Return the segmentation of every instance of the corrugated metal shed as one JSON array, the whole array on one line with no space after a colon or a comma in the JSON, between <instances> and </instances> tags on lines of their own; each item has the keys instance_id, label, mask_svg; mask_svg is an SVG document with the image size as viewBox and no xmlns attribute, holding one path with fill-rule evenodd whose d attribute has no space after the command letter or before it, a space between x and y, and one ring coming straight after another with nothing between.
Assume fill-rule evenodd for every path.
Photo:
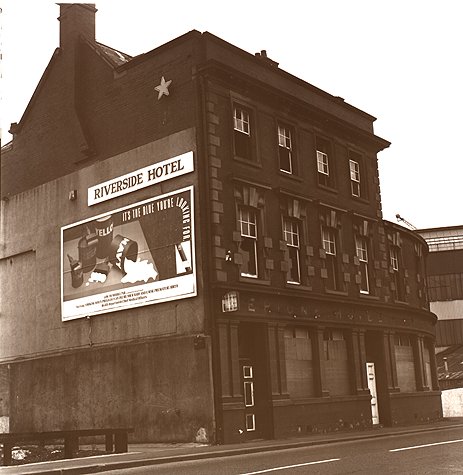
<instances>
[{"instance_id":1,"label":"corrugated metal shed","mask_svg":"<svg viewBox=\"0 0 463 475\"><path fill-rule=\"evenodd\" d=\"M430 302L430 307L431 311L437 315L439 321L444 320L463 319L463 300L451 300L447 301L438 301Z\"/></svg>"}]
</instances>

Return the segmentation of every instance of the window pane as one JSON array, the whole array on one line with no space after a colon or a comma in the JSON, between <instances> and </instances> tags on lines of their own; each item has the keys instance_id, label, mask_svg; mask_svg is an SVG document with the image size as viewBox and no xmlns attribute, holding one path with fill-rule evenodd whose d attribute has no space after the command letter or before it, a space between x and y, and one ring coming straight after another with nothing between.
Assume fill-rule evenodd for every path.
<instances>
[{"instance_id":1,"label":"window pane","mask_svg":"<svg viewBox=\"0 0 463 475\"><path fill-rule=\"evenodd\" d=\"M334 231L329 228L325 227L324 226L322 233L323 243L323 247L326 253L332 255L336 255L336 248Z\"/></svg>"},{"instance_id":2,"label":"window pane","mask_svg":"<svg viewBox=\"0 0 463 475\"><path fill-rule=\"evenodd\" d=\"M351 192L353 196L360 197L360 184L359 182L351 181Z\"/></svg>"},{"instance_id":3,"label":"window pane","mask_svg":"<svg viewBox=\"0 0 463 475\"><path fill-rule=\"evenodd\" d=\"M256 216L255 212L245 208L240 208L239 215L240 230L242 235L257 238Z\"/></svg>"},{"instance_id":4,"label":"window pane","mask_svg":"<svg viewBox=\"0 0 463 475\"><path fill-rule=\"evenodd\" d=\"M288 282L296 283L300 283L300 273L299 250L299 228L298 224L295 219L284 218L283 223L283 237L287 244L288 248L288 253L289 261L288 263L290 267L288 274Z\"/></svg>"},{"instance_id":5,"label":"window pane","mask_svg":"<svg viewBox=\"0 0 463 475\"><path fill-rule=\"evenodd\" d=\"M299 258L299 249L296 247L289 247L289 258L290 264L289 277L288 281L294 283L300 283L300 279Z\"/></svg>"},{"instance_id":6,"label":"window pane","mask_svg":"<svg viewBox=\"0 0 463 475\"><path fill-rule=\"evenodd\" d=\"M243 366L243 378L252 378L253 376L252 366Z\"/></svg>"},{"instance_id":7,"label":"window pane","mask_svg":"<svg viewBox=\"0 0 463 475\"><path fill-rule=\"evenodd\" d=\"M253 414L246 414L246 431L254 431L255 429L255 415Z\"/></svg>"},{"instance_id":8,"label":"window pane","mask_svg":"<svg viewBox=\"0 0 463 475\"><path fill-rule=\"evenodd\" d=\"M329 171L328 156L325 152L317 151L317 166L318 172L325 175L329 175Z\"/></svg>"},{"instance_id":9,"label":"window pane","mask_svg":"<svg viewBox=\"0 0 463 475\"><path fill-rule=\"evenodd\" d=\"M399 270L398 251L394 248L392 248L390 252L391 266L395 272Z\"/></svg>"},{"instance_id":10,"label":"window pane","mask_svg":"<svg viewBox=\"0 0 463 475\"><path fill-rule=\"evenodd\" d=\"M252 153L251 140L250 136L241 132L235 130L234 136L235 152L236 156L241 157L247 159L252 159Z\"/></svg>"},{"instance_id":11,"label":"window pane","mask_svg":"<svg viewBox=\"0 0 463 475\"><path fill-rule=\"evenodd\" d=\"M249 115L247 111L238 107L235 107L234 112L234 128L239 131L245 134L249 135L250 133L250 126Z\"/></svg>"},{"instance_id":12,"label":"window pane","mask_svg":"<svg viewBox=\"0 0 463 475\"><path fill-rule=\"evenodd\" d=\"M349 163L350 168L351 188L352 195L355 196L360 197L361 188L360 187L360 167L359 163L353 160L350 160Z\"/></svg>"},{"instance_id":13,"label":"window pane","mask_svg":"<svg viewBox=\"0 0 463 475\"><path fill-rule=\"evenodd\" d=\"M359 260L364 262L368 262L368 258L367 243L365 238L357 236L356 239L356 253Z\"/></svg>"},{"instance_id":14,"label":"window pane","mask_svg":"<svg viewBox=\"0 0 463 475\"><path fill-rule=\"evenodd\" d=\"M280 146L289 149L290 151L292 147L291 144L291 134L289 129L285 127L279 126L278 127L278 134L279 144Z\"/></svg>"},{"instance_id":15,"label":"window pane","mask_svg":"<svg viewBox=\"0 0 463 475\"><path fill-rule=\"evenodd\" d=\"M366 262L361 262L360 268L361 278L360 291L363 293L369 293L369 285L368 270L368 266Z\"/></svg>"},{"instance_id":16,"label":"window pane","mask_svg":"<svg viewBox=\"0 0 463 475\"><path fill-rule=\"evenodd\" d=\"M256 212L252 209L245 207L240 207L238 219L241 236L240 253L242 258L241 275L252 277L257 277L257 219Z\"/></svg>"},{"instance_id":17,"label":"window pane","mask_svg":"<svg viewBox=\"0 0 463 475\"><path fill-rule=\"evenodd\" d=\"M284 171L288 173L293 173L292 154L292 145L291 132L289 128L282 126L278 126L278 134L279 152L279 156L280 170Z\"/></svg>"},{"instance_id":18,"label":"window pane","mask_svg":"<svg viewBox=\"0 0 463 475\"><path fill-rule=\"evenodd\" d=\"M288 173L292 173L292 162L291 151L288 149L281 147L279 147L279 152L280 170L284 171Z\"/></svg>"},{"instance_id":19,"label":"window pane","mask_svg":"<svg viewBox=\"0 0 463 475\"><path fill-rule=\"evenodd\" d=\"M247 276L257 277L257 259L256 244L256 240L251 238L243 238L241 244L240 248L243 262L241 269L241 274Z\"/></svg>"},{"instance_id":20,"label":"window pane","mask_svg":"<svg viewBox=\"0 0 463 475\"><path fill-rule=\"evenodd\" d=\"M245 394L244 395L245 401L245 405L246 407L250 407L254 406L254 393L253 382L251 381L245 381L244 384L244 390Z\"/></svg>"},{"instance_id":21,"label":"window pane","mask_svg":"<svg viewBox=\"0 0 463 475\"><path fill-rule=\"evenodd\" d=\"M359 163L355 161L351 160L349 161L350 165L350 172L351 180L358 182L360 182L360 172Z\"/></svg>"}]
</instances>

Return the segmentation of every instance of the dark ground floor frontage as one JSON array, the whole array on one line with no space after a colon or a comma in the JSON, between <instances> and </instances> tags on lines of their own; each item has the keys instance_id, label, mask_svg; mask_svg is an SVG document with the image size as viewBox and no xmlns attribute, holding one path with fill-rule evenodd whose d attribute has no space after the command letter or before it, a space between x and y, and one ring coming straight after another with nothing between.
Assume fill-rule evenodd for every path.
<instances>
[{"instance_id":1,"label":"dark ground floor frontage","mask_svg":"<svg viewBox=\"0 0 463 475\"><path fill-rule=\"evenodd\" d=\"M286 302L280 297L261 302L253 296L251 301L245 294L241 294L239 311L221 313L216 322L221 392L219 404L218 439L228 443L261 438L283 438L307 434L366 428L376 425L390 426L440 420L442 413L435 363L432 315L424 311L422 316L403 311L368 308L353 305L333 307L332 303L317 302L315 311L308 305L301 305L296 301Z\"/></svg>"}]
</instances>

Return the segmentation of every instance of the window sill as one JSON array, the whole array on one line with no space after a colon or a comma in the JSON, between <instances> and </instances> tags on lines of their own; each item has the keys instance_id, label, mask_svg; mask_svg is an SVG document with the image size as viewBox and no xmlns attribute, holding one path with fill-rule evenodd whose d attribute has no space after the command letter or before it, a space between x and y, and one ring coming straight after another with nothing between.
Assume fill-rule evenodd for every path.
<instances>
[{"instance_id":1,"label":"window sill","mask_svg":"<svg viewBox=\"0 0 463 475\"><path fill-rule=\"evenodd\" d=\"M373 300L378 301L381 299L377 296L376 296L369 294L362 293L360 292L359 294L360 298L366 299L369 300Z\"/></svg>"},{"instance_id":2,"label":"window sill","mask_svg":"<svg viewBox=\"0 0 463 475\"><path fill-rule=\"evenodd\" d=\"M288 178L295 181L303 183L303 178L297 175L279 170L279 175L283 177Z\"/></svg>"},{"instance_id":3,"label":"window sill","mask_svg":"<svg viewBox=\"0 0 463 475\"><path fill-rule=\"evenodd\" d=\"M241 275L239 277L239 281L245 283L257 284L258 285L270 286L270 280L264 280L257 278L249 277Z\"/></svg>"},{"instance_id":4,"label":"window sill","mask_svg":"<svg viewBox=\"0 0 463 475\"><path fill-rule=\"evenodd\" d=\"M313 291L312 286L308 286L298 283L286 282L285 285L286 288L295 290L308 291Z\"/></svg>"},{"instance_id":5,"label":"window sill","mask_svg":"<svg viewBox=\"0 0 463 475\"><path fill-rule=\"evenodd\" d=\"M360 202L365 204L369 204L370 202L367 198L351 195L352 199L357 202Z\"/></svg>"},{"instance_id":6,"label":"window sill","mask_svg":"<svg viewBox=\"0 0 463 475\"><path fill-rule=\"evenodd\" d=\"M348 292L346 291L338 291L329 289L325 289L325 291L327 294L343 296L348 296Z\"/></svg>"},{"instance_id":7,"label":"window sill","mask_svg":"<svg viewBox=\"0 0 463 475\"><path fill-rule=\"evenodd\" d=\"M371 398L370 393L366 394L356 395L351 394L341 395L331 395L315 396L317 395L302 397L295 397L293 398L289 397L289 401L285 400L285 405L307 405L316 404L331 403L335 401L343 402L352 401L356 401L365 399L367 400Z\"/></svg>"},{"instance_id":8,"label":"window sill","mask_svg":"<svg viewBox=\"0 0 463 475\"><path fill-rule=\"evenodd\" d=\"M248 159L241 157L235 155L233 159L241 164L244 164L250 166L254 168L262 169L263 168L261 163L255 160Z\"/></svg>"}]
</instances>

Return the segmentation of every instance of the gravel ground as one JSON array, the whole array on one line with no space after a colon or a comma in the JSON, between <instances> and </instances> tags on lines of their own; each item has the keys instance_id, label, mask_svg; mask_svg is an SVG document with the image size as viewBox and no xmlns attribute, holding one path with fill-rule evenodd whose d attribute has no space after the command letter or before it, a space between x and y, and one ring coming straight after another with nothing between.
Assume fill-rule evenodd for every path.
<instances>
[{"instance_id":1,"label":"gravel ground","mask_svg":"<svg viewBox=\"0 0 463 475\"><path fill-rule=\"evenodd\" d=\"M64 459L64 446L49 446L27 445L13 447L12 454L12 465L20 465L30 463L49 461ZM84 449L78 450L75 457L81 457L101 455L108 453L96 447L90 447ZM3 450L1 450L1 460L3 463Z\"/></svg>"}]
</instances>

